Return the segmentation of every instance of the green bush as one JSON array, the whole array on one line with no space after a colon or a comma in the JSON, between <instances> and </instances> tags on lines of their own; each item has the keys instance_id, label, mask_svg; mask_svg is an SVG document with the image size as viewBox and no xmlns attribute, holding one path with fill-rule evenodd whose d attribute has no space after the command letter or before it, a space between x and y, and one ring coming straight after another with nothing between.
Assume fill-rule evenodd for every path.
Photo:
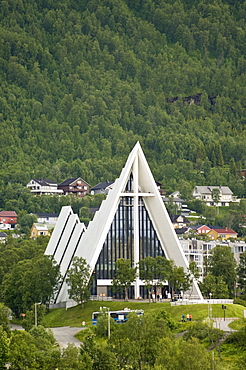
<instances>
[{"instance_id":1,"label":"green bush","mask_svg":"<svg viewBox=\"0 0 246 370\"><path fill-rule=\"evenodd\" d=\"M196 338L202 341L206 341L210 343L211 344L217 341L223 336L223 332L221 330L209 327L208 325L200 322L196 323L192 323L185 333L183 337L185 340L189 340L192 338Z\"/></svg>"},{"instance_id":2,"label":"green bush","mask_svg":"<svg viewBox=\"0 0 246 370\"><path fill-rule=\"evenodd\" d=\"M241 350L246 350L246 324L243 328L230 334L226 339L225 343L232 344L238 348L243 349Z\"/></svg>"},{"instance_id":3,"label":"green bush","mask_svg":"<svg viewBox=\"0 0 246 370\"><path fill-rule=\"evenodd\" d=\"M235 298L233 302L234 304L238 304L246 307L246 300L239 298Z\"/></svg>"}]
</instances>

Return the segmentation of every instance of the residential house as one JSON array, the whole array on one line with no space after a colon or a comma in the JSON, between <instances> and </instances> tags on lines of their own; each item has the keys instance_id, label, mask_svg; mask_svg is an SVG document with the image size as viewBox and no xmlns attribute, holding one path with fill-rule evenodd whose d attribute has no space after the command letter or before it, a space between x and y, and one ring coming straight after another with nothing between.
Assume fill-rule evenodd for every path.
<instances>
[{"instance_id":1,"label":"residential house","mask_svg":"<svg viewBox=\"0 0 246 370\"><path fill-rule=\"evenodd\" d=\"M203 201L209 206L229 206L231 202L239 202L240 200L236 198L238 197L233 196L233 192L231 190L228 186L196 186L192 192L192 196L196 199L202 200ZM218 188L219 192L219 201L216 203L213 198L213 190Z\"/></svg>"},{"instance_id":2,"label":"residential house","mask_svg":"<svg viewBox=\"0 0 246 370\"><path fill-rule=\"evenodd\" d=\"M60 184L58 185L58 189L62 190L63 194L65 195L69 194L73 194L79 197L83 197L88 193L89 193L90 188L88 183L80 177L78 178L69 178L64 181Z\"/></svg>"},{"instance_id":3,"label":"residential house","mask_svg":"<svg viewBox=\"0 0 246 370\"><path fill-rule=\"evenodd\" d=\"M190 222L185 216L179 215L171 215L170 218L173 225L174 229L178 228L182 228L187 227L188 224L190 224Z\"/></svg>"},{"instance_id":4,"label":"residential house","mask_svg":"<svg viewBox=\"0 0 246 370\"><path fill-rule=\"evenodd\" d=\"M50 232L46 224L42 224L34 223L31 229L31 233L30 238L35 239L40 236L50 236Z\"/></svg>"},{"instance_id":5,"label":"residential house","mask_svg":"<svg viewBox=\"0 0 246 370\"><path fill-rule=\"evenodd\" d=\"M55 225L58 219L59 214L57 213L35 213L35 214L37 217L37 223L42 223L51 224Z\"/></svg>"},{"instance_id":6,"label":"residential house","mask_svg":"<svg viewBox=\"0 0 246 370\"><path fill-rule=\"evenodd\" d=\"M218 245L228 245L227 243L223 242L216 241L214 240L208 241L198 240L193 238L191 239L184 239L186 240L180 239L179 241L188 262L188 264L192 262L196 262L200 275L200 276L199 280L202 281L207 272L206 269L206 262L208 258L210 255L212 249Z\"/></svg>"},{"instance_id":7,"label":"residential house","mask_svg":"<svg viewBox=\"0 0 246 370\"><path fill-rule=\"evenodd\" d=\"M112 187L114 183L114 182L107 180L105 182L101 182L93 187L91 188L90 192L92 195L97 194L105 194L107 195L109 191Z\"/></svg>"},{"instance_id":8,"label":"residential house","mask_svg":"<svg viewBox=\"0 0 246 370\"><path fill-rule=\"evenodd\" d=\"M53 181L54 180L42 179L33 179L29 181L29 183L25 186L28 187L32 193L36 195L46 195L63 194L63 191L57 188L58 186L57 182Z\"/></svg>"},{"instance_id":9,"label":"residential house","mask_svg":"<svg viewBox=\"0 0 246 370\"><path fill-rule=\"evenodd\" d=\"M164 197L166 194L166 192L163 188L163 184L157 181L155 181L156 184L161 196Z\"/></svg>"},{"instance_id":10,"label":"residential house","mask_svg":"<svg viewBox=\"0 0 246 370\"><path fill-rule=\"evenodd\" d=\"M5 242L7 238L7 234L4 232L0 232L0 242Z\"/></svg>"},{"instance_id":11,"label":"residential house","mask_svg":"<svg viewBox=\"0 0 246 370\"><path fill-rule=\"evenodd\" d=\"M211 227L211 230L207 233L208 237L212 240L216 240L219 238L221 238L221 240L226 240L230 238L237 238L238 234L233 230L227 228L223 229L224 228L219 228Z\"/></svg>"},{"instance_id":12,"label":"residential house","mask_svg":"<svg viewBox=\"0 0 246 370\"><path fill-rule=\"evenodd\" d=\"M4 230L5 229L14 229L17 223L17 215L15 211L1 211L0 214L0 229Z\"/></svg>"},{"instance_id":13,"label":"residential house","mask_svg":"<svg viewBox=\"0 0 246 370\"><path fill-rule=\"evenodd\" d=\"M206 225L196 225L193 227L199 235L203 235L208 233L211 229L211 228Z\"/></svg>"},{"instance_id":14,"label":"residential house","mask_svg":"<svg viewBox=\"0 0 246 370\"><path fill-rule=\"evenodd\" d=\"M178 237L179 238L183 238L184 234L188 232L189 228L187 227L183 227L179 228L175 228L175 232Z\"/></svg>"},{"instance_id":15,"label":"residential house","mask_svg":"<svg viewBox=\"0 0 246 370\"><path fill-rule=\"evenodd\" d=\"M187 259L188 263L195 261L199 270L200 274L200 280L202 281L203 277L206 276L207 272L206 268L207 262L212 250L218 245L223 246L229 246L238 265L241 253L246 252L246 243L243 241L223 241L213 240L207 241L192 239L185 239L187 240L180 239L180 244L184 252Z\"/></svg>"},{"instance_id":16,"label":"residential house","mask_svg":"<svg viewBox=\"0 0 246 370\"><path fill-rule=\"evenodd\" d=\"M177 210L181 210L185 202L184 200L180 198L180 192L178 191L176 191L174 192L168 196L162 198L164 202L165 203L169 203L171 202L176 206Z\"/></svg>"},{"instance_id":17,"label":"residential house","mask_svg":"<svg viewBox=\"0 0 246 370\"><path fill-rule=\"evenodd\" d=\"M240 259L240 255L244 252L246 252L246 245L245 241L234 241L236 242L229 241L228 244L231 248L234 255L234 259L236 260L237 264L239 263Z\"/></svg>"}]
</instances>

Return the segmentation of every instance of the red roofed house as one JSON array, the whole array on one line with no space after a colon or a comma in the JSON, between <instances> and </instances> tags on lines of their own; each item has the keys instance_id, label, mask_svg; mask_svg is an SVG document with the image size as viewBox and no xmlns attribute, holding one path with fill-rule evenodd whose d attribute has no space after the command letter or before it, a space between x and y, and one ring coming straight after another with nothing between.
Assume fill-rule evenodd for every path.
<instances>
[{"instance_id":1,"label":"red roofed house","mask_svg":"<svg viewBox=\"0 0 246 370\"><path fill-rule=\"evenodd\" d=\"M15 211L1 211L0 214L0 229L13 229L17 223L17 215Z\"/></svg>"},{"instance_id":2,"label":"red roofed house","mask_svg":"<svg viewBox=\"0 0 246 370\"><path fill-rule=\"evenodd\" d=\"M207 225L203 225L198 227L197 226L196 232L201 235L206 234L211 230L210 227L206 226Z\"/></svg>"},{"instance_id":3,"label":"red roofed house","mask_svg":"<svg viewBox=\"0 0 246 370\"><path fill-rule=\"evenodd\" d=\"M215 229L211 228L211 230L206 234L208 235L210 239L215 240L219 238L223 239L221 240L226 240L230 238L236 238L238 234L233 230L227 228L223 229Z\"/></svg>"}]
</instances>

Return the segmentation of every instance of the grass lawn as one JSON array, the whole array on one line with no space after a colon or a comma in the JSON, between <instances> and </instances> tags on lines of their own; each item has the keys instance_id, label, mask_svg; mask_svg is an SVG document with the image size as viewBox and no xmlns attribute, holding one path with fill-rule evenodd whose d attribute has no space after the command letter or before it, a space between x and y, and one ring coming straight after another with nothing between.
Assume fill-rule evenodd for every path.
<instances>
[{"instance_id":1,"label":"grass lawn","mask_svg":"<svg viewBox=\"0 0 246 370\"><path fill-rule=\"evenodd\" d=\"M239 319L234 321L229 324L229 327L235 330L239 330L243 327L245 327L246 323L246 319L242 318L243 319Z\"/></svg>"},{"instance_id":2,"label":"grass lawn","mask_svg":"<svg viewBox=\"0 0 246 370\"><path fill-rule=\"evenodd\" d=\"M51 309L45 317L45 323L47 327L54 327L67 326L78 327L82 326L82 321L85 321L87 325L91 323L92 311L99 311L101 306L110 307L110 310L120 310L126 307L133 309L143 309L147 313L154 314L164 308L176 322L181 321L182 314L192 314L193 320L198 321L202 321L208 317L208 304L189 305L177 306L171 307L169 302L155 303L150 303L142 301L138 302L110 301L112 302L102 301L91 301L86 303L83 309L79 306L73 307L66 310L65 308L55 309ZM226 317L241 318L243 317L243 306L235 304L228 304L226 310ZM212 305L212 317L216 318L223 317L224 313L220 304Z\"/></svg>"}]
</instances>

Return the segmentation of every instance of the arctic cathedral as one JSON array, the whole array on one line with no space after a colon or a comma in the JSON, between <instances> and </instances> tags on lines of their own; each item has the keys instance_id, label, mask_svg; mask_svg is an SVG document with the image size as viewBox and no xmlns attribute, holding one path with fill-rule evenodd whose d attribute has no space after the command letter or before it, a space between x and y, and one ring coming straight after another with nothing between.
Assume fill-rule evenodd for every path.
<instances>
[{"instance_id":1,"label":"arctic cathedral","mask_svg":"<svg viewBox=\"0 0 246 370\"><path fill-rule=\"evenodd\" d=\"M59 265L63 276L63 281L53 303L69 301L66 282L66 274L70 267L74 256L83 257L90 266L93 284L92 289L92 295L111 296L111 284L115 269L115 262L120 258L130 259L135 267L142 258L161 256L174 261L177 266L181 266L187 271L188 263L176 235L156 184L140 145L138 142L131 152L119 177L115 182L107 197L102 203L100 208L96 213L93 220L89 224L87 229L70 207L63 207L60 213L59 218L44 254L52 255ZM138 276L130 289L129 298L146 297L147 292L144 284ZM202 299L201 293L196 281L193 280L193 298Z\"/></svg>"}]
</instances>

